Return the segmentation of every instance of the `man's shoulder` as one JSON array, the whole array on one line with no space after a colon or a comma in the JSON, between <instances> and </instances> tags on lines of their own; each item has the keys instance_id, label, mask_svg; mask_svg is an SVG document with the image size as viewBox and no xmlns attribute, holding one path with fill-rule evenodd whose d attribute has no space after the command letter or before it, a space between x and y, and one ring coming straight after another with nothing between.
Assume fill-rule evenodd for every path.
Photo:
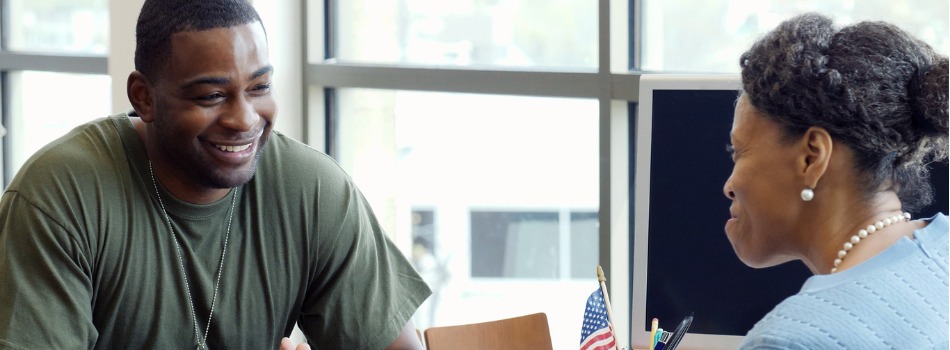
<instances>
[{"instance_id":1,"label":"man's shoulder","mask_svg":"<svg viewBox=\"0 0 950 350\"><path fill-rule=\"evenodd\" d=\"M121 142L111 117L97 119L80 125L46 145L36 152L24 163L19 172L24 174L32 180L35 180L35 176L28 175L37 173L48 174L55 174L61 172L78 173L88 168L95 169L102 167L97 161L105 157L110 158L115 151L122 151Z\"/></svg>"},{"instance_id":2,"label":"man's shoulder","mask_svg":"<svg viewBox=\"0 0 950 350\"><path fill-rule=\"evenodd\" d=\"M32 155L22 166L9 184L7 190L17 192L19 196L33 204L44 209L48 214L61 213L71 206L83 206L92 203L113 203L114 196L123 187L120 172L116 170L125 163L125 155L123 146L111 116L87 122L75 128L59 138L51 142Z\"/></svg>"},{"instance_id":3,"label":"man's shoulder","mask_svg":"<svg viewBox=\"0 0 950 350\"><path fill-rule=\"evenodd\" d=\"M342 180L348 176L338 163L331 157L325 153L274 130L267 142L265 151L261 158L258 168L261 175L268 176L278 176L285 179L298 180L322 179L333 178Z\"/></svg>"},{"instance_id":4,"label":"man's shoulder","mask_svg":"<svg viewBox=\"0 0 950 350\"><path fill-rule=\"evenodd\" d=\"M299 159L320 159L328 157L325 153L314 148L304 143L282 133L274 129L268 139L265 153L274 153L279 154L283 157L289 157Z\"/></svg>"}]
</instances>

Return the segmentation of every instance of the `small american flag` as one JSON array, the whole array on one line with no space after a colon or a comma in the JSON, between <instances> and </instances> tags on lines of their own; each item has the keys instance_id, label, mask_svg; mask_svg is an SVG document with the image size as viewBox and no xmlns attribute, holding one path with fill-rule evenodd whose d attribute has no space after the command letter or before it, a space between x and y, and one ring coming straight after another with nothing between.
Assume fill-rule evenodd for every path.
<instances>
[{"instance_id":1,"label":"small american flag","mask_svg":"<svg viewBox=\"0 0 950 350\"><path fill-rule=\"evenodd\" d=\"M608 321L608 316L605 301L600 287L588 297L581 334L580 350L612 350L616 348L616 343Z\"/></svg>"}]
</instances>

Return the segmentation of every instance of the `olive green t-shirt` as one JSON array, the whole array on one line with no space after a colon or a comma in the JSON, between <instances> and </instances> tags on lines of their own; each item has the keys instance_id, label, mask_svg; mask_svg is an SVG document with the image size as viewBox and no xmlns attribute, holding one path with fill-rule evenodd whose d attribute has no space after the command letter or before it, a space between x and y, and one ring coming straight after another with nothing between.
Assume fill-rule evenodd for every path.
<instances>
[{"instance_id":1,"label":"olive green t-shirt","mask_svg":"<svg viewBox=\"0 0 950 350\"><path fill-rule=\"evenodd\" d=\"M381 349L389 345L431 291L380 227L365 199L340 167L326 155L274 131L268 141L253 179L213 204L197 205L178 200L157 184L176 236L170 231L149 173L147 153L127 115L121 114L82 125L40 151L26 163L0 199L0 349L138 349L142 348L181 349L197 347L196 327L204 335L220 263L222 269L207 340L211 348L246 349L276 349L282 337L289 335L296 321L316 349ZM226 255L221 261L227 231Z\"/></svg>"}]
</instances>

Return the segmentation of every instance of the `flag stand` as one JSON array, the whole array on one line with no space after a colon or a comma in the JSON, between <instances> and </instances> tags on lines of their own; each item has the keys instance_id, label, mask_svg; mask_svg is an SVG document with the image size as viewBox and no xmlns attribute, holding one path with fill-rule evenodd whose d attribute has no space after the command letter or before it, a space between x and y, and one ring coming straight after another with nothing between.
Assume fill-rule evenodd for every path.
<instances>
[{"instance_id":1,"label":"flag stand","mask_svg":"<svg viewBox=\"0 0 950 350\"><path fill-rule=\"evenodd\" d=\"M616 333L612 313L612 309L608 293L605 285L606 279L602 268L599 264L597 267L597 275L604 299L608 317L608 324L615 340L615 349L626 349L619 344L622 344Z\"/></svg>"}]
</instances>

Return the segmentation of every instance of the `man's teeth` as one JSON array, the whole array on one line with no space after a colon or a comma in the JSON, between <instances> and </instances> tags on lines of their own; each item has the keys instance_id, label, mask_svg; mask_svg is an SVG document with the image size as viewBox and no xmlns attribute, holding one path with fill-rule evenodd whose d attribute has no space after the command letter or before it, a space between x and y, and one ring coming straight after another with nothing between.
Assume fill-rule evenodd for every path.
<instances>
[{"instance_id":1,"label":"man's teeth","mask_svg":"<svg viewBox=\"0 0 950 350\"><path fill-rule=\"evenodd\" d=\"M234 146L216 145L214 146L220 150L227 152L239 152L244 150L250 147L252 145L250 144L245 144L247 145Z\"/></svg>"}]
</instances>

